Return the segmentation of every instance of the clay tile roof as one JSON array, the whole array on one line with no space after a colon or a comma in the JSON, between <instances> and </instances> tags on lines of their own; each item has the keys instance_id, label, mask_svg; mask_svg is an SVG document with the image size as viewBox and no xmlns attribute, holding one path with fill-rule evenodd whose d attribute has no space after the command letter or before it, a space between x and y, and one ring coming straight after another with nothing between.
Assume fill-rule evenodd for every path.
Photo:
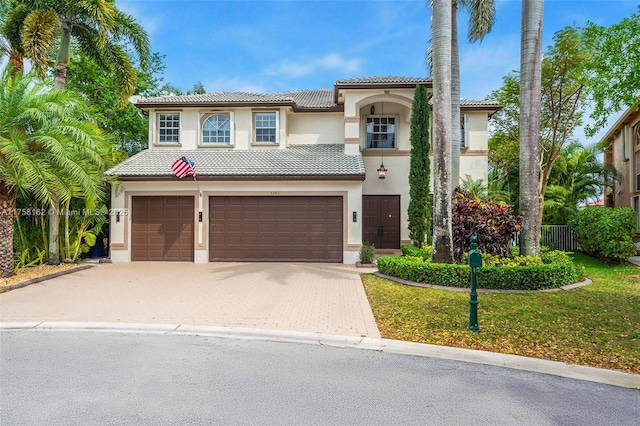
<instances>
[{"instance_id":1,"label":"clay tile roof","mask_svg":"<svg viewBox=\"0 0 640 426\"><path fill-rule=\"evenodd\" d=\"M347 79L344 79L336 81L336 85L356 85L360 84L364 85L379 84L414 84L421 83L426 84L432 82L432 79L424 77L391 76L372 76L370 77L363 77Z\"/></svg>"},{"instance_id":2,"label":"clay tile roof","mask_svg":"<svg viewBox=\"0 0 640 426\"><path fill-rule=\"evenodd\" d=\"M344 144L315 144L313 145L292 145L284 149L276 148L241 150L231 148L186 150L170 148L157 148L144 150L107 171L107 175L114 175L124 177L174 177L170 165L178 158L185 156L195 162L198 177L270 177L289 176L302 177L339 176L360 177L364 180L365 170L361 155L345 155Z\"/></svg>"}]
</instances>

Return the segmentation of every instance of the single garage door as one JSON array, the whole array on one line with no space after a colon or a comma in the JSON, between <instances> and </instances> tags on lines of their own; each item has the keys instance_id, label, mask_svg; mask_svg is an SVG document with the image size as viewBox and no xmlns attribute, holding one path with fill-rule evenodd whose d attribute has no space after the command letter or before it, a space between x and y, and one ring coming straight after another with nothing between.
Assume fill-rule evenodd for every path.
<instances>
[{"instance_id":1,"label":"single garage door","mask_svg":"<svg viewBox=\"0 0 640 426\"><path fill-rule=\"evenodd\" d=\"M194 261L194 196L134 196L132 200L132 209L131 255L133 261Z\"/></svg>"},{"instance_id":2,"label":"single garage door","mask_svg":"<svg viewBox=\"0 0 640 426\"><path fill-rule=\"evenodd\" d=\"M343 212L342 197L320 197L284 196L272 197L266 196L232 197L210 197L209 216L209 249L211 261L292 261L315 262L342 262L343 246L342 224Z\"/></svg>"}]
</instances>

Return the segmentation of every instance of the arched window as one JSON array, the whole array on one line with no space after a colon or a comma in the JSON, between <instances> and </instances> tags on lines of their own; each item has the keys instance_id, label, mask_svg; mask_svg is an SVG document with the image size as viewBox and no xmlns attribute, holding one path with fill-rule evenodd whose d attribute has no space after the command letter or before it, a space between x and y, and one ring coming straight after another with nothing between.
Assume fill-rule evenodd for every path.
<instances>
[{"instance_id":1,"label":"arched window","mask_svg":"<svg viewBox=\"0 0 640 426\"><path fill-rule=\"evenodd\" d=\"M221 144L231 144L231 124L228 116L221 114L212 114L205 119L202 125L202 143Z\"/></svg>"}]
</instances>

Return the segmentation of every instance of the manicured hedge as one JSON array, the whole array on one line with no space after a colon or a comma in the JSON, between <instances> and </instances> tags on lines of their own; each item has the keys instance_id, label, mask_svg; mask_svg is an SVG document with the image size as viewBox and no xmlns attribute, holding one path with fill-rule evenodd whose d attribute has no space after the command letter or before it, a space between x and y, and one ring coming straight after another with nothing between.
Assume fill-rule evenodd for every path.
<instances>
[{"instance_id":1,"label":"manicured hedge","mask_svg":"<svg viewBox=\"0 0 640 426\"><path fill-rule=\"evenodd\" d=\"M477 282L478 288L513 290L537 290L561 287L561 286L577 282L579 274L575 265L568 262L529 266L490 266L477 268ZM468 265L450 264L440 264L408 260L398 257L380 257L377 262L379 272L388 275L411 281L435 285L458 287L470 287L470 269Z\"/></svg>"},{"instance_id":2,"label":"manicured hedge","mask_svg":"<svg viewBox=\"0 0 640 426\"><path fill-rule=\"evenodd\" d=\"M401 246L401 249L403 256L421 257L424 261L426 261L430 260L431 254L432 253L424 249L411 246Z\"/></svg>"},{"instance_id":3,"label":"manicured hedge","mask_svg":"<svg viewBox=\"0 0 640 426\"><path fill-rule=\"evenodd\" d=\"M607 208L599 207L590 207L580 210L568 222L569 226L574 230L583 251L609 264L617 264L624 262L626 258L635 255L635 249L633 237L637 227L637 219L636 212L630 207Z\"/></svg>"}]
</instances>

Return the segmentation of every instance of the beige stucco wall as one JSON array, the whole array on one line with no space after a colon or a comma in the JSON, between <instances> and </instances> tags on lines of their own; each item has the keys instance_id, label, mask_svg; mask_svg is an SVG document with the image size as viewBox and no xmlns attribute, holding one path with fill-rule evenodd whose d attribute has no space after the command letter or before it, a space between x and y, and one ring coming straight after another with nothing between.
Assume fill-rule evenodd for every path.
<instances>
[{"instance_id":1,"label":"beige stucco wall","mask_svg":"<svg viewBox=\"0 0 640 426\"><path fill-rule=\"evenodd\" d=\"M333 113L290 113L287 118L287 144L332 144L343 143L344 139L344 123L342 111Z\"/></svg>"},{"instance_id":2,"label":"beige stucco wall","mask_svg":"<svg viewBox=\"0 0 640 426\"><path fill-rule=\"evenodd\" d=\"M294 144L345 143L345 153L352 155L362 155L366 170L366 180L345 182L318 181L228 182L200 182L200 190L203 194L203 212L208 208L207 196L213 194L256 195L286 194L297 195L310 195L345 194L344 231L344 263L354 263L358 258L358 251L361 243L362 195L400 195L401 209L401 242L406 243L409 239L407 210L409 201L410 133L411 110L414 88L400 89L381 89L348 89L343 92L344 112L298 113L286 108L279 108L279 148ZM468 108L461 111L468 114L468 147L461 150L460 178L464 180L468 174L473 179L487 181L488 167L488 116L492 111L473 110ZM365 118L370 115L372 105L375 109L374 115L396 116L396 147L391 149L365 149ZM127 208L131 195L175 194L186 189L189 182L124 182L122 193L113 197L113 208ZM232 128L235 149L274 149L273 146L257 146L252 144L252 129L253 111L260 110L255 108L233 108ZM186 108L181 110L182 149L195 149L199 147L199 114L208 110ZM117 223L111 222L112 259L129 262L130 256L128 249L129 229L124 221ZM196 262L208 262L207 220L197 228ZM155 110L150 112L150 140L155 142ZM382 160L388 171L385 179L379 179L377 170ZM354 224L351 219L354 210L359 220ZM164 147L152 144L151 149L160 149Z\"/></svg>"},{"instance_id":3,"label":"beige stucco wall","mask_svg":"<svg viewBox=\"0 0 640 426\"><path fill-rule=\"evenodd\" d=\"M174 149L178 147L182 149L212 149L229 148L229 145L222 145L200 144L201 135L200 120L202 114L217 112L230 114L231 119L232 147L236 149L271 149L275 147L282 148L286 147L288 122L288 108L234 108L222 110L220 109L183 108L177 109L150 110L149 149L161 149L165 148ZM278 144L253 144L253 113L260 111L278 111L279 131ZM180 144L173 144L169 143L161 144L157 143L157 114L171 112L180 113ZM343 139L337 139L332 143L337 143ZM319 127L315 124L312 131Z\"/></svg>"},{"instance_id":4,"label":"beige stucco wall","mask_svg":"<svg viewBox=\"0 0 640 426\"><path fill-rule=\"evenodd\" d=\"M152 181L146 182L129 181L121 183L119 190L112 189L112 210L124 212L119 223L112 217L110 228L111 259L115 262L131 262L130 244L131 234L131 215L128 214L132 196L175 195L196 195L196 204L203 213L203 222L197 222L197 212L194 212L195 226L195 263L208 263L208 197L216 195L259 196L273 196L298 195L313 196L334 195L343 197L343 262L347 264L355 263L358 259L362 233L361 219L362 215L362 187L360 181L266 181L262 182L230 181L175 181ZM351 221L353 211L357 212L358 222Z\"/></svg>"}]
</instances>

